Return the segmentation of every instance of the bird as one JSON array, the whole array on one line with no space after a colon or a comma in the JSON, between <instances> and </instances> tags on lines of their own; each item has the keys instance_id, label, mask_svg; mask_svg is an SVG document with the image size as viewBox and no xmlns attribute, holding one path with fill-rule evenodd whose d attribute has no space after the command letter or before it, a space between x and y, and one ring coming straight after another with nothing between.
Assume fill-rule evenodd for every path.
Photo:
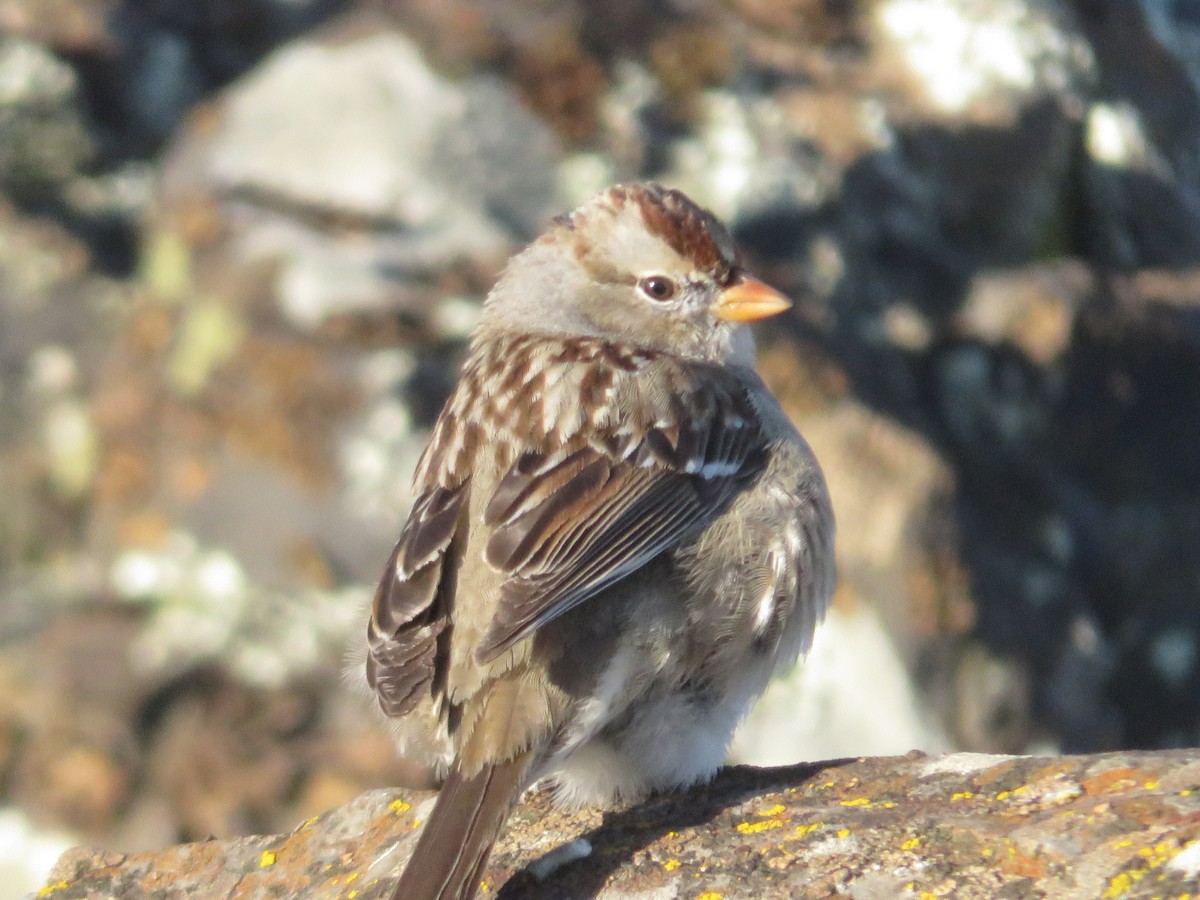
<instances>
[{"instance_id":1,"label":"bird","mask_svg":"<svg viewBox=\"0 0 1200 900\"><path fill-rule=\"evenodd\" d=\"M401 752L426 759L445 780L393 895L404 900L469 900L476 895L492 847L525 789L546 783L564 805L611 804L710 780L723 762L735 727L771 679L807 650L834 591L834 515L825 479L815 456L756 372L750 322L787 310L790 300L747 272L728 228L680 191L645 182L613 185L550 223L547 230L509 260L486 298L456 385L434 425L414 477L415 500L373 597L367 629L366 680L384 714L394 720Z\"/></svg>"}]
</instances>

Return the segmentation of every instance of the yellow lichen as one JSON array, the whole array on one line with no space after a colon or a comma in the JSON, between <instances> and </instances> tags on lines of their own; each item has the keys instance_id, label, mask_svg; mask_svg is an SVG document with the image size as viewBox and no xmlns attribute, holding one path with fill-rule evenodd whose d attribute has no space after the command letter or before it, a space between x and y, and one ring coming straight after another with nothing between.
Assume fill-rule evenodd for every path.
<instances>
[{"instance_id":1,"label":"yellow lichen","mask_svg":"<svg viewBox=\"0 0 1200 900\"><path fill-rule=\"evenodd\" d=\"M661 864L666 871L673 871L683 865L679 859L668 859Z\"/></svg>"},{"instance_id":2,"label":"yellow lichen","mask_svg":"<svg viewBox=\"0 0 1200 900\"><path fill-rule=\"evenodd\" d=\"M1121 897L1130 890L1137 879L1130 873L1121 872L1110 880L1107 888L1101 896L1106 900L1110 900Z\"/></svg>"},{"instance_id":3,"label":"yellow lichen","mask_svg":"<svg viewBox=\"0 0 1200 900\"><path fill-rule=\"evenodd\" d=\"M836 832L836 836L839 838L845 838L851 835L851 830L844 828Z\"/></svg>"},{"instance_id":4,"label":"yellow lichen","mask_svg":"<svg viewBox=\"0 0 1200 900\"><path fill-rule=\"evenodd\" d=\"M1147 780L1143 785L1144 789L1149 790L1156 790L1161 786L1159 781L1151 780Z\"/></svg>"},{"instance_id":5,"label":"yellow lichen","mask_svg":"<svg viewBox=\"0 0 1200 900\"><path fill-rule=\"evenodd\" d=\"M239 348L248 330L246 323L228 308L216 301L205 301L191 306L178 328L178 336L167 365L167 380L174 389L184 396L194 396L203 389L212 374L231 358Z\"/></svg>"},{"instance_id":6,"label":"yellow lichen","mask_svg":"<svg viewBox=\"0 0 1200 900\"><path fill-rule=\"evenodd\" d=\"M1101 897L1105 898L1114 898L1121 897L1148 874L1173 858L1180 851L1166 842L1160 841L1154 845L1140 848L1136 853L1143 859L1144 863L1113 876ZM1132 841L1125 840L1118 843L1118 847L1132 846Z\"/></svg>"},{"instance_id":7,"label":"yellow lichen","mask_svg":"<svg viewBox=\"0 0 1200 900\"><path fill-rule=\"evenodd\" d=\"M950 798L951 802L966 799L971 799L976 795L971 791L963 791L952 794Z\"/></svg>"},{"instance_id":8,"label":"yellow lichen","mask_svg":"<svg viewBox=\"0 0 1200 900\"><path fill-rule=\"evenodd\" d=\"M782 804L777 804L769 808L758 812L758 816L769 817L777 816L786 811L787 807Z\"/></svg>"},{"instance_id":9,"label":"yellow lichen","mask_svg":"<svg viewBox=\"0 0 1200 900\"><path fill-rule=\"evenodd\" d=\"M44 887L39 890L38 895L40 897L48 896L54 892L67 888L69 885L68 881L63 880Z\"/></svg>"},{"instance_id":10,"label":"yellow lichen","mask_svg":"<svg viewBox=\"0 0 1200 900\"><path fill-rule=\"evenodd\" d=\"M862 797L849 800L840 801L840 805L847 807L870 807L874 804L868 798Z\"/></svg>"},{"instance_id":11,"label":"yellow lichen","mask_svg":"<svg viewBox=\"0 0 1200 900\"><path fill-rule=\"evenodd\" d=\"M794 834L799 837L806 836L817 829L820 828L822 823L818 822L808 824L800 825L795 828Z\"/></svg>"},{"instance_id":12,"label":"yellow lichen","mask_svg":"<svg viewBox=\"0 0 1200 900\"><path fill-rule=\"evenodd\" d=\"M901 849L906 851L914 849L919 846L921 842L919 838L915 837L905 841L901 845Z\"/></svg>"},{"instance_id":13,"label":"yellow lichen","mask_svg":"<svg viewBox=\"0 0 1200 900\"><path fill-rule=\"evenodd\" d=\"M739 823L736 827L738 831L744 834L752 834L783 826L783 821L779 819L770 819L759 822L745 822Z\"/></svg>"},{"instance_id":14,"label":"yellow lichen","mask_svg":"<svg viewBox=\"0 0 1200 900\"><path fill-rule=\"evenodd\" d=\"M402 813L411 809L411 804L401 799L396 799L389 804L389 810L395 813Z\"/></svg>"},{"instance_id":15,"label":"yellow lichen","mask_svg":"<svg viewBox=\"0 0 1200 900\"><path fill-rule=\"evenodd\" d=\"M706 891L697 896L695 900L723 900L723 894L716 891Z\"/></svg>"},{"instance_id":16,"label":"yellow lichen","mask_svg":"<svg viewBox=\"0 0 1200 900\"><path fill-rule=\"evenodd\" d=\"M260 856L259 861L260 867L269 867L274 865L277 860L277 856L275 852L270 850L264 850Z\"/></svg>"}]
</instances>

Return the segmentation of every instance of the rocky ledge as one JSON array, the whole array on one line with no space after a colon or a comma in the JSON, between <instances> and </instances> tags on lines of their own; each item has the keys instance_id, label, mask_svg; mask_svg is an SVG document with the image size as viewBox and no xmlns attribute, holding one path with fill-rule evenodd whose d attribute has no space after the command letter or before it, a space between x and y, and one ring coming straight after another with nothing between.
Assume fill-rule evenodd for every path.
<instances>
[{"instance_id":1,"label":"rocky ledge","mask_svg":"<svg viewBox=\"0 0 1200 900\"><path fill-rule=\"evenodd\" d=\"M557 812L545 793L534 794L515 814L494 852L481 895L526 900L569 897L716 900L829 897L878 898L1182 897L1200 893L1200 749L1051 757L974 754L862 758L779 768L728 767L712 784L614 811ZM60 859L40 895L55 898L250 898L291 896L369 900L388 896L432 801L429 793L378 789L303 823L287 834L185 844L139 855L72 849Z\"/></svg>"}]
</instances>

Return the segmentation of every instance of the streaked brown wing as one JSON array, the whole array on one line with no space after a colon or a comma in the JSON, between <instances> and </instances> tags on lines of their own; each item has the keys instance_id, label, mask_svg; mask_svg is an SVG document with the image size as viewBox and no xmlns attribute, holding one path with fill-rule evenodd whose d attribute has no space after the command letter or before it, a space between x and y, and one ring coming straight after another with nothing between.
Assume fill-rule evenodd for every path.
<instances>
[{"instance_id":1,"label":"streaked brown wing","mask_svg":"<svg viewBox=\"0 0 1200 900\"><path fill-rule=\"evenodd\" d=\"M374 598L368 632L367 678L387 716L404 717L430 690L436 674L437 641L448 621L453 565L447 564L466 493L466 482L454 488L434 487L417 499L382 576Z\"/></svg>"},{"instance_id":2,"label":"streaked brown wing","mask_svg":"<svg viewBox=\"0 0 1200 900\"><path fill-rule=\"evenodd\" d=\"M483 663L495 658L531 633L641 567L720 515L743 481L762 468L763 438L753 411L739 403L737 410L719 402L706 405L705 414L678 425L649 430L641 441L619 454L588 447L565 455L530 453L523 456L501 480L485 512L484 524L492 531L486 549L486 560L507 576L501 588L500 605L475 655Z\"/></svg>"}]
</instances>

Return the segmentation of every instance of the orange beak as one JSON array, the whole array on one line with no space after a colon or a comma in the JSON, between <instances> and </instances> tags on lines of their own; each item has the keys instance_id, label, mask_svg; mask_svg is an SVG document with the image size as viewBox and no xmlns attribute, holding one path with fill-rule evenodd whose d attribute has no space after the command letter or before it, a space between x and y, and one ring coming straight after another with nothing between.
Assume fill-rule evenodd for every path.
<instances>
[{"instance_id":1,"label":"orange beak","mask_svg":"<svg viewBox=\"0 0 1200 900\"><path fill-rule=\"evenodd\" d=\"M716 316L727 321L740 322L751 322L778 314L791 307L792 303L788 298L759 280L749 276L741 275L737 282L724 290L710 308Z\"/></svg>"}]
</instances>

